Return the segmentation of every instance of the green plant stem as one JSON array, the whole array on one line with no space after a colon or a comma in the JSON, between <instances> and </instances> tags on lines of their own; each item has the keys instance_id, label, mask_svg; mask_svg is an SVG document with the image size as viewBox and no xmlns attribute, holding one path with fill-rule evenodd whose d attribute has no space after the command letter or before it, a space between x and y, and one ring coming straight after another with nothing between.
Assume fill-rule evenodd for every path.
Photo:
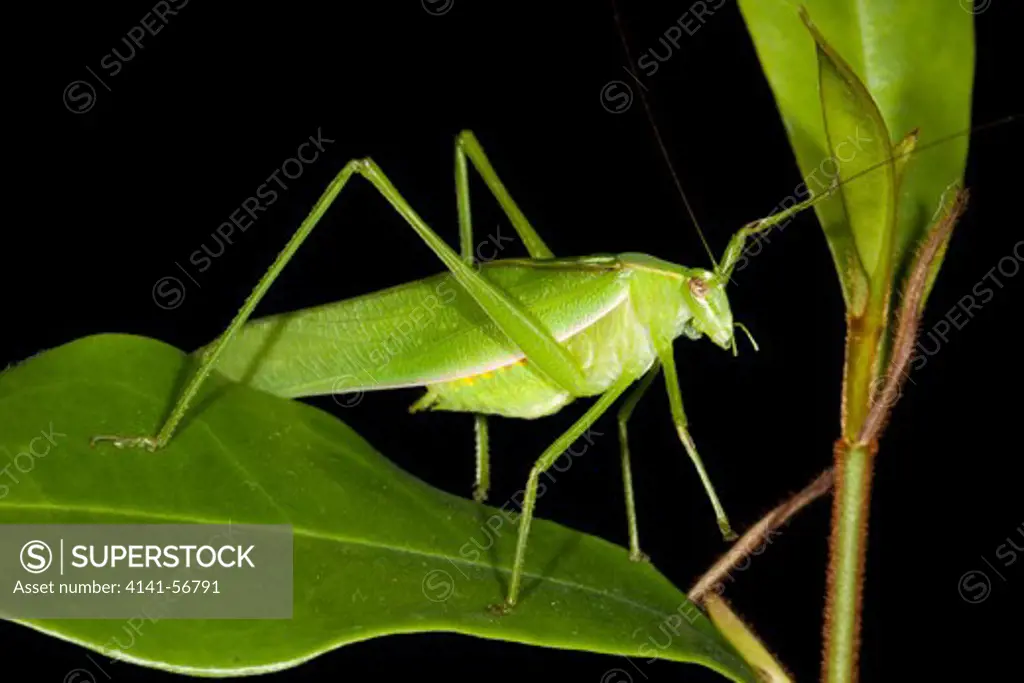
<instances>
[{"instance_id":1,"label":"green plant stem","mask_svg":"<svg viewBox=\"0 0 1024 683\"><path fill-rule=\"evenodd\" d=\"M856 680L860 630L860 616L872 472L874 455L870 447L855 447L848 450L840 444L836 449L836 472L828 595L828 606L826 614L826 650L824 679L830 683L851 683Z\"/></svg>"},{"instance_id":2,"label":"green plant stem","mask_svg":"<svg viewBox=\"0 0 1024 683\"><path fill-rule=\"evenodd\" d=\"M871 409L880 346L888 302L884 294L873 296L864 316L848 319L847 357L844 380L841 425L842 436L836 443L834 450L835 485L830 543L830 558L824 632L825 647L822 679L828 683L854 683L858 677L858 656L861 626L860 614L874 453L878 444L874 439L860 440L861 429Z\"/></svg>"}]
</instances>

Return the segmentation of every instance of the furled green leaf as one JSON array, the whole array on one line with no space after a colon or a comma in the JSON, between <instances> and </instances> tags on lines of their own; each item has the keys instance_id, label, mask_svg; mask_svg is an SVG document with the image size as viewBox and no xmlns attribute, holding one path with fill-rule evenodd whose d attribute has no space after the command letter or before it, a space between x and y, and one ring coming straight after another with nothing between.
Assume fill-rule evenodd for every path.
<instances>
[{"instance_id":1,"label":"furled green leaf","mask_svg":"<svg viewBox=\"0 0 1024 683\"><path fill-rule=\"evenodd\" d=\"M843 58L834 51L806 14L802 12L804 21L816 42L819 71L819 88L827 149L840 184L839 193L860 262L870 281L880 283L883 293L889 283L893 233L896 216L896 171L890 135L875 102L866 88Z\"/></svg>"},{"instance_id":2,"label":"furled green leaf","mask_svg":"<svg viewBox=\"0 0 1024 683\"><path fill-rule=\"evenodd\" d=\"M804 0L803 4L817 28L869 91L893 140L901 140L915 128L920 131L915 154L900 184L894 244L894 270L899 275L908 265L914 247L924 235L947 187L963 178L968 142L967 135L946 139L969 129L974 59L973 17L956 2L894 2L890 0ZM801 170L805 177L823 177L822 163L830 157L819 96L818 62L815 58L815 42L801 21L797 4L787 0L740 0L739 4L775 98ZM837 263L849 307L857 285L850 264L853 241L849 220L840 197L818 204L817 211ZM811 190L820 189L813 181L807 181Z\"/></svg>"},{"instance_id":3,"label":"furled green leaf","mask_svg":"<svg viewBox=\"0 0 1024 683\"><path fill-rule=\"evenodd\" d=\"M56 445L0 494L0 523L288 523L294 527L294 617L290 620L157 620L123 654L142 665L201 675L245 675L286 668L343 645L386 634L446 631L544 646L701 663L735 681L756 681L754 673L700 611L651 565L629 562L626 549L543 520L534 520L522 598L513 614L498 617L486 609L503 598L513 549L517 506L494 509L436 490L393 465L336 418L300 402L284 400L214 377L201 394L195 409L167 448L156 453L89 446L90 436L100 433L150 434L169 409L188 365L184 353L154 340L120 335L92 336L41 354L0 376L0 446L16 455L42 430L52 430ZM124 620L47 620L22 623L105 654Z\"/></svg>"}]
</instances>

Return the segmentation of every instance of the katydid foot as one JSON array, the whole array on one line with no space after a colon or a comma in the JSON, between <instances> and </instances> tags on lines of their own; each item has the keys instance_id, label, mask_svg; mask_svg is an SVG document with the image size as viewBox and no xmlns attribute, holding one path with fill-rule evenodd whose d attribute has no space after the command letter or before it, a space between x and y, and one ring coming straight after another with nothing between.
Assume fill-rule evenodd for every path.
<instances>
[{"instance_id":1,"label":"katydid foot","mask_svg":"<svg viewBox=\"0 0 1024 683\"><path fill-rule=\"evenodd\" d=\"M498 604L493 604L488 606L488 610L492 615L499 616L505 616L511 613L515 605L515 602L507 599Z\"/></svg>"},{"instance_id":2,"label":"katydid foot","mask_svg":"<svg viewBox=\"0 0 1024 683\"><path fill-rule=\"evenodd\" d=\"M634 562L643 563L650 563L650 557L638 549L630 551L629 557L630 561Z\"/></svg>"}]
</instances>

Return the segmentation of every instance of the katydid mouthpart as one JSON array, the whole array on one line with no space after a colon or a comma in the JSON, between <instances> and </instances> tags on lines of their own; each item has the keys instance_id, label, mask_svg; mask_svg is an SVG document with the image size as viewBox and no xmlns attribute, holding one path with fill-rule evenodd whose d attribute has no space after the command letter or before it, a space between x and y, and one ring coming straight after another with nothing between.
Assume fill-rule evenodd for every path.
<instances>
[{"instance_id":1,"label":"katydid mouthpart","mask_svg":"<svg viewBox=\"0 0 1024 683\"><path fill-rule=\"evenodd\" d=\"M678 437L697 470L726 540L736 538L689 432L672 351L675 339L706 337L722 349L736 351L735 328L725 287L749 237L780 223L829 196L834 188L764 219L747 224L732 236L720 262L709 269L683 267L642 253L556 258L507 192L472 131L461 132L455 145L455 175L461 254L456 253L415 212L373 160L350 160L333 180L220 338L195 353L200 364L156 436L96 436L92 441L156 451L168 443L208 374L215 369L230 379L287 398L424 386L426 393L412 408L473 413L477 435L475 500L484 501L489 484L488 414L527 419L551 415L577 398L598 397L589 410L537 458L527 482L508 593L500 610L508 611L517 601L540 475L635 383L639 383L617 411L631 561L646 560L640 549L630 471L626 424L640 398L662 372ZM448 268L446 273L340 302L248 321L260 300L354 174L369 181ZM474 165L527 249L529 258L474 263L468 176L468 164ZM394 355L382 353L398 324L410 320L417 325L403 340L404 351ZM430 316L422 325L416 312Z\"/></svg>"}]
</instances>

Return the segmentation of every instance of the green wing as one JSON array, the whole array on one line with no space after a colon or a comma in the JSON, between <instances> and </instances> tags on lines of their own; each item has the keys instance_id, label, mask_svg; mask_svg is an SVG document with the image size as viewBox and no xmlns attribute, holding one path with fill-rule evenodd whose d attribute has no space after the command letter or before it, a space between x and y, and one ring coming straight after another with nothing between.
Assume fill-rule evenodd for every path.
<instances>
[{"instance_id":1,"label":"green wing","mask_svg":"<svg viewBox=\"0 0 1024 683\"><path fill-rule=\"evenodd\" d=\"M426 385L478 375L513 363L524 357L517 347L501 332L449 273L445 273L341 302L255 320L245 325L219 359L217 369L232 379L279 396L297 397ZM621 269L614 259L590 258L533 264L527 260L497 261L481 266L481 272L538 317L558 341L564 341L602 318L627 296L629 269Z\"/></svg>"}]
</instances>

